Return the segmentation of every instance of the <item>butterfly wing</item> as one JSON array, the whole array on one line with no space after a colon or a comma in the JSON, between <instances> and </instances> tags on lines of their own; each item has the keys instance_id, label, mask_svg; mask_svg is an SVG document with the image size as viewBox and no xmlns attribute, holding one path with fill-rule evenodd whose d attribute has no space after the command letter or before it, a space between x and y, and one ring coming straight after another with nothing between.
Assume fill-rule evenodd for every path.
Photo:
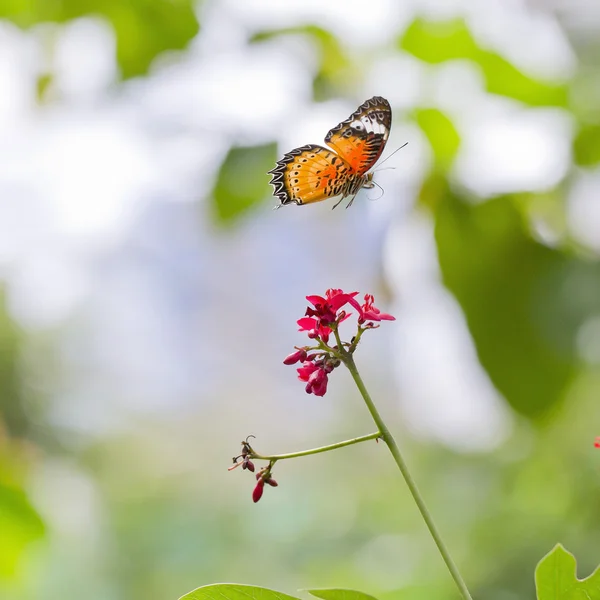
<instances>
[{"instance_id":1,"label":"butterfly wing","mask_svg":"<svg viewBox=\"0 0 600 600\"><path fill-rule=\"evenodd\" d=\"M285 155L277 162L277 166L268 173L273 175L270 182L274 189L274 195L278 197L282 205L293 203L299 205L317 202L336 196L343 192L344 187L352 173L352 169L348 163L334 152L321 146L309 144L293 150Z\"/></svg>"},{"instance_id":2,"label":"butterfly wing","mask_svg":"<svg viewBox=\"0 0 600 600\"><path fill-rule=\"evenodd\" d=\"M389 102L382 97L376 96L365 102L347 119L329 131L325 139L326 144L335 150L351 167L356 174L363 175L376 163L384 148L390 133L392 114Z\"/></svg>"}]
</instances>

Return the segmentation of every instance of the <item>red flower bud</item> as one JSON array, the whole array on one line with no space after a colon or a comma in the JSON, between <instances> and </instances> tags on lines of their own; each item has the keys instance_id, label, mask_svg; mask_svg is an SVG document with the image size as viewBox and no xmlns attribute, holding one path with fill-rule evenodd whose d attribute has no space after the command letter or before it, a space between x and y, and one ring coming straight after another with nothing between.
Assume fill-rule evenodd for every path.
<instances>
[{"instance_id":1,"label":"red flower bud","mask_svg":"<svg viewBox=\"0 0 600 600\"><path fill-rule=\"evenodd\" d=\"M327 390L328 380L327 373L322 367L318 367L308 378L307 385L305 389L307 393L311 393L317 396L324 396Z\"/></svg>"},{"instance_id":2,"label":"red flower bud","mask_svg":"<svg viewBox=\"0 0 600 600\"><path fill-rule=\"evenodd\" d=\"M273 487L277 487L278 485L278 484L275 479L270 478L265 481L265 483L266 483Z\"/></svg>"},{"instance_id":3,"label":"red flower bud","mask_svg":"<svg viewBox=\"0 0 600 600\"><path fill-rule=\"evenodd\" d=\"M306 350L300 349L295 352L289 355L284 359L283 364L287 365L291 365L299 362L303 362L306 360L307 356Z\"/></svg>"},{"instance_id":4,"label":"red flower bud","mask_svg":"<svg viewBox=\"0 0 600 600\"><path fill-rule=\"evenodd\" d=\"M600 437L596 437L595 442L594 444L595 448L600 448Z\"/></svg>"},{"instance_id":5,"label":"red flower bud","mask_svg":"<svg viewBox=\"0 0 600 600\"><path fill-rule=\"evenodd\" d=\"M245 469L249 470L250 472L254 472L255 470L255 465L248 459L249 460L245 460L242 468Z\"/></svg>"},{"instance_id":6,"label":"red flower bud","mask_svg":"<svg viewBox=\"0 0 600 600\"><path fill-rule=\"evenodd\" d=\"M253 491L252 496L253 502L255 503L259 501L262 496L264 488L264 482L261 477L259 480L256 486Z\"/></svg>"}]
</instances>

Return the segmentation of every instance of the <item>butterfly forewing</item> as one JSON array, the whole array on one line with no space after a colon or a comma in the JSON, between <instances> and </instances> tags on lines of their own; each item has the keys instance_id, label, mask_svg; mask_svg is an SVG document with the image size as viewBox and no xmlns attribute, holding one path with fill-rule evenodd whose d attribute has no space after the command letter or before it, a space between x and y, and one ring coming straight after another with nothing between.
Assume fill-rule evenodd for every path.
<instances>
[{"instance_id":1,"label":"butterfly forewing","mask_svg":"<svg viewBox=\"0 0 600 600\"><path fill-rule=\"evenodd\" d=\"M352 172L351 167L339 156L334 152L318 145L305 145L286 154L277 162L277 166L268 173L273 175L270 183L274 186L274 193L279 199L282 204L294 203L299 204L306 204L324 200L342 193L343 186Z\"/></svg>"},{"instance_id":2,"label":"butterfly forewing","mask_svg":"<svg viewBox=\"0 0 600 600\"><path fill-rule=\"evenodd\" d=\"M325 139L326 144L334 149L352 168L359 175L363 175L376 163L384 148L390 133L392 115L389 103L386 99L376 96L366 101L347 119L329 131Z\"/></svg>"}]
</instances>

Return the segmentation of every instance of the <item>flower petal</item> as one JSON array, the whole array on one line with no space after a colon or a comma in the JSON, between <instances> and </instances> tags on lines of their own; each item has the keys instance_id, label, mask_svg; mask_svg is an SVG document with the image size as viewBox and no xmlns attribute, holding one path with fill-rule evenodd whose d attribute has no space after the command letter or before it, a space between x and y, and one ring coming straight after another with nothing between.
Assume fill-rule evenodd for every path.
<instances>
[{"instance_id":1,"label":"flower petal","mask_svg":"<svg viewBox=\"0 0 600 600\"><path fill-rule=\"evenodd\" d=\"M305 361L302 367L297 368L298 378L302 381L308 382L310 377L315 371L320 368L311 361Z\"/></svg>"},{"instance_id":2,"label":"flower petal","mask_svg":"<svg viewBox=\"0 0 600 600\"><path fill-rule=\"evenodd\" d=\"M310 317L303 317L296 322L299 327L299 331L310 331L316 329L318 325L317 319Z\"/></svg>"},{"instance_id":3,"label":"flower petal","mask_svg":"<svg viewBox=\"0 0 600 600\"><path fill-rule=\"evenodd\" d=\"M309 295L311 296L306 296L306 300L307 300L316 307L320 305L324 305L328 302L327 301L326 299L320 296L316 295Z\"/></svg>"}]
</instances>

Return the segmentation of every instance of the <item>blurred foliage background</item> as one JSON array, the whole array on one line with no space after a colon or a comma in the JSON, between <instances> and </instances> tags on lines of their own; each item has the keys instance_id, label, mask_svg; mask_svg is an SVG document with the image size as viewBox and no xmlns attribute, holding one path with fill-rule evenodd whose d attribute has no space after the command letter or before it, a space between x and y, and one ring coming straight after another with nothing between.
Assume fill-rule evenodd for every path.
<instances>
[{"instance_id":1,"label":"blurred foliage background","mask_svg":"<svg viewBox=\"0 0 600 600\"><path fill-rule=\"evenodd\" d=\"M533 566L558 540L576 555L582 577L600 563L600 457L592 448L600 421L600 6L592 0L416 1L309 0L292 4L273 0L55 0L4 0L0 5L0 453L0 598L42 600L84 596L89 600L175 598L200 585L228 580L267 586L292 594L305 587L354 587L387 600L455 598L452 583L384 447L372 444L277 466L278 487L251 504L252 476L226 470L245 435L256 434L256 450L267 453L292 451L370 432L373 428L348 375L336 371L325 399L308 396L281 359L303 338L294 331L308 295L333 287L370 292L399 321L365 337L356 361L391 425L475 598L502 600L534 598ZM378 200L363 192L348 212L324 204L273 211L267 172L280 154L304 143L321 143L325 133L373 94L389 98L395 112L388 153L409 142L375 177L386 191Z\"/></svg>"}]
</instances>

